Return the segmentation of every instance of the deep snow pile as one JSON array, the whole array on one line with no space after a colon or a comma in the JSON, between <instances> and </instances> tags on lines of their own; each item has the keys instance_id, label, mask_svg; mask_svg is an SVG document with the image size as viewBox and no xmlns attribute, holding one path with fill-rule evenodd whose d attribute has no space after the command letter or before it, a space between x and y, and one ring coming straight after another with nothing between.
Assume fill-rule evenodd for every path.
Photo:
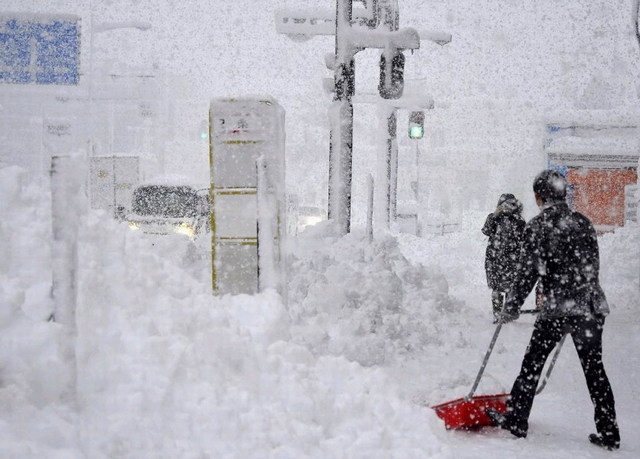
<instances>
[{"instance_id":1,"label":"deep snow pile","mask_svg":"<svg viewBox=\"0 0 640 459\"><path fill-rule=\"evenodd\" d=\"M434 316L446 317L446 308L456 306L447 299L446 282L439 276L408 264L391 238L373 246L348 238L329 244L316 242L317 250L293 262L288 313L276 292L212 298L207 287L182 269L174 258L179 240L149 240L97 213L88 218L79 249L82 255L78 323L78 394L80 415L79 434L84 452L93 457L184 457L202 455L225 456L327 457L339 451L350 457L402 457L427 454L435 458L446 449L429 431L429 411L401 397L398 383L379 365L394 357L440 343Z\"/></svg>"},{"instance_id":2,"label":"deep snow pile","mask_svg":"<svg viewBox=\"0 0 640 459\"><path fill-rule=\"evenodd\" d=\"M76 447L74 435L75 415L67 402L73 367L65 354L66 334L61 326L48 320L54 309L50 297L51 281L51 242L50 196L44 187L30 183L24 170L17 167L0 168L0 276L0 457L34 457L36 451L42 457L63 457Z\"/></svg>"},{"instance_id":3,"label":"deep snow pile","mask_svg":"<svg viewBox=\"0 0 640 459\"><path fill-rule=\"evenodd\" d=\"M444 309L449 304L443 282L436 273L425 275L437 281L434 286L422 279L423 269L413 269L400 255L392 240L384 241L368 259L358 255L374 248L357 241L338 242L316 261L325 264L319 275L311 260L295 262L299 277L292 275L291 315L276 292L212 298L208 283L183 266L184 243L172 238L151 240L111 220L104 212L93 213L84 218L79 234L76 366L61 350L67 336L59 326L43 317L30 318L25 312L31 305L52 307L48 292L35 299L17 293L50 280L49 259L37 250L51 239L46 211L50 202L44 189L20 184L20 170L3 169L3 201L14 222L25 223L19 235L2 226L3 235L10 241L12 263L24 266L35 256L32 270L13 270L3 264L1 301L12 306L2 325L3 408L0 418L7 428L0 433L5 457L167 457L330 456L339 451L350 457L405 457L409 455L446 456L446 448L429 430L430 412L401 397L397 382L377 362L387 361L394 352L410 352L438 339L433 329L410 315L422 309L419 318L429 318L431 308ZM368 291L359 298L355 288L371 275L377 282L365 281ZM63 395L76 388L77 404ZM310 335L319 326L324 329L321 340ZM347 302L329 301L328 290ZM393 298L403 287L407 289L401 302ZM376 346L376 352L362 353L368 345ZM394 278L396 285L390 293L388 282Z\"/></svg>"},{"instance_id":4,"label":"deep snow pile","mask_svg":"<svg viewBox=\"0 0 640 459\"><path fill-rule=\"evenodd\" d=\"M185 264L186 241L177 237L150 239L98 212L86 215L79 230L77 337L48 319L53 307L47 287L50 283L50 199L43 187L28 183L18 168L0 169L0 209L10 218L0 222L0 236L6 240L0 262L0 427L0 457L102 458L299 457L492 457L499 448L511 457L574 457L593 453L585 439L591 427L587 390L567 392L567 387L583 384L574 351L563 351L560 366L532 413L532 438L514 443L491 429L478 437L447 431L427 406L467 394L493 329L482 268L484 241L472 222L462 233L439 237L385 236L369 242L357 231L343 238L331 237L331 228L319 227L290 242L288 302L271 290L258 295L212 297L204 265ZM628 433L635 428L635 385L623 376L637 361L633 353L618 353L617 349L638 344L634 315L637 233L637 226L601 238L603 282L613 306L605 351L619 406L627 458L639 450ZM525 318L505 328L477 393L498 393L509 389L530 333L531 318ZM74 339L75 363L65 349L69 339ZM581 408L570 412L557 409L558 404ZM23 228L19 233L9 221Z\"/></svg>"},{"instance_id":5,"label":"deep snow pile","mask_svg":"<svg viewBox=\"0 0 640 459\"><path fill-rule=\"evenodd\" d=\"M407 355L425 352L428 346L440 346L452 337L443 335L442 322L464 318L462 304L449 298L447 280L434 268L410 263L402 254L396 238L389 235L370 242L356 232L341 238L317 237L318 228L310 235L302 234L291 247L289 294L289 310L295 340L301 340L315 352L342 355L365 366L390 364Z\"/></svg>"}]
</instances>

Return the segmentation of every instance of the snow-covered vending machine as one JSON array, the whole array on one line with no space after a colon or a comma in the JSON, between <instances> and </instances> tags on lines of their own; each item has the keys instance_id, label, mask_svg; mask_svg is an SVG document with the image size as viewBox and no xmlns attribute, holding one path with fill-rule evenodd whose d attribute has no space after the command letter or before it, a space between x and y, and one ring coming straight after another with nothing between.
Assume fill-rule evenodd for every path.
<instances>
[{"instance_id":1,"label":"snow-covered vending machine","mask_svg":"<svg viewBox=\"0 0 640 459\"><path fill-rule=\"evenodd\" d=\"M285 180L285 156L284 109L270 98L226 98L212 100L209 114L210 164L211 184L210 189L212 265L212 286L215 293L254 293L269 288L281 289L284 284L284 271L281 250L286 221Z\"/></svg>"}]
</instances>

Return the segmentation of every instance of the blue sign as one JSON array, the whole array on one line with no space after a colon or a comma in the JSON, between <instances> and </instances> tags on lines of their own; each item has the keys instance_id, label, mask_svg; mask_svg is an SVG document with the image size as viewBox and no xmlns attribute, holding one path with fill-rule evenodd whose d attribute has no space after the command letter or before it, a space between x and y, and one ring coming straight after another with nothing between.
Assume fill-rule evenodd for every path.
<instances>
[{"instance_id":1,"label":"blue sign","mask_svg":"<svg viewBox=\"0 0 640 459\"><path fill-rule=\"evenodd\" d=\"M80 44L79 25L79 19L71 16L58 17L54 16L16 15L12 16L2 15L0 19L0 83L77 85L79 81Z\"/></svg>"}]
</instances>

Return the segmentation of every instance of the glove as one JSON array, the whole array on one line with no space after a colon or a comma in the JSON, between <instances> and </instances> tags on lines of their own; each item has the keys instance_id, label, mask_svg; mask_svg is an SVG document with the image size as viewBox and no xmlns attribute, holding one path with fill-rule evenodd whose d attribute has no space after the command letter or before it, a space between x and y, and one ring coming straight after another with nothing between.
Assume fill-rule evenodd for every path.
<instances>
[{"instance_id":1,"label":"glove","mask_svg":"<svg viewBox=\"0 0 640 459\"><path fill-rule=\"evenodd\" d=\"M509 323L518 319L520 314L517 312L503 311L500 316L499 320L501 324L505 324Z\"/></svg>"}]
</instances>

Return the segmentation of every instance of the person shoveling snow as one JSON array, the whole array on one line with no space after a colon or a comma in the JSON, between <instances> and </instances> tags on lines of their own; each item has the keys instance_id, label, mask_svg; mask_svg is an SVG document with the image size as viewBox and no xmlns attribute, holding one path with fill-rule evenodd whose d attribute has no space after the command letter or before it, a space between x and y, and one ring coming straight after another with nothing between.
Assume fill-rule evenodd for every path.
<instances>
[{"instance_id":1,"label":"person shoveling snow","mask_svg":"<svg viewBox=\"0 0 640 459\"><path fill-rule=\"evenodd\" d=\"M526 225L517 278L507 296L501 319L502 324L518 319L521 307L537 281L542 295L540 312L534 326L532 335L524 356L520 372L513 385L505 414L489 408L487 414L493 425L507 430L517 437L527 437L528 420L537 386L545 361L556 344L568 333L572 336L595 410L594 418L598 434L589 435L589 442L609 450L618 449L620 445L620 436L616 418L614 396L602 362L602 330L609 308L603 291L599 283L599 254L596 232L588 218L570 209L565 201L567 184L565 178L556 171L545 170L534 179L533 190L541 212Z\"/></svg>"}]
</instances>

